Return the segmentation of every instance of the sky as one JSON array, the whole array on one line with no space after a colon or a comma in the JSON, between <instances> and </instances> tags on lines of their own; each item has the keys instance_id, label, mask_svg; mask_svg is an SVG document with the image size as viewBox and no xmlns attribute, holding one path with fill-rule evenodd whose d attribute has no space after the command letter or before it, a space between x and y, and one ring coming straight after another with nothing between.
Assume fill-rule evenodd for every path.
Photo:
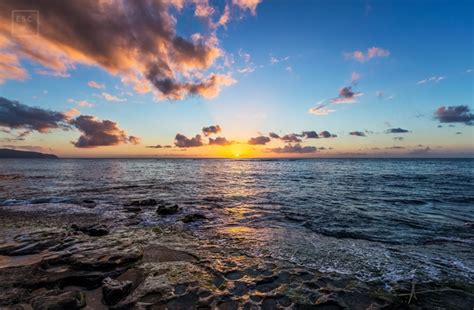
<instances>
[{"instance_id":1,"label":"sky","mask_svg":"<svg viewBox=\"0 0 474 310\"><path fill-rule=\"evenodd\" d=\"M217 1L195 0L143 1L51 1L1 0L0 5L0 147L53 153L61 157L225 157L236 158L259 157L474 157L473 83L474 79L473 26L474 1L329 1L237 0Z\"/></svg>"}]
</instances>

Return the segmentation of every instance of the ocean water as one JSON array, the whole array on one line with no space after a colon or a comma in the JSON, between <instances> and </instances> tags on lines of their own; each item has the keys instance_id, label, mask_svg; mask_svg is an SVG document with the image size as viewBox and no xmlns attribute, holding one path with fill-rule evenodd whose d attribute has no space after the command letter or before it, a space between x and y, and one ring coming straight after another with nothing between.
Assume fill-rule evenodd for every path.
<instances>
[{"instance_id":1,"label":"ocean water","mask_svg":"<svg viewBox=\"0 0 474 310\"><path fill-rule=\"evenodd\" d=\"M366 281L378 281L388 286L400 280L435 281L453 280L474 282L474 159L322 159L266 160L180 159L61 159L57 160L0 160L0 207L16 208L29 207L47 209L59 204L72 210L77 201L91 199L98 203L98 210L120 214L124 203L138 199L153 198L179 204L185 213L203 212L210 221L188 225L199 237L224 246L231 244L248 254L289 261L307 267L350 275ZM141 225L154 225L164 222L176 221L176 217L159 218L151 211L140 214Z\"/></svg>"}]
</instances>

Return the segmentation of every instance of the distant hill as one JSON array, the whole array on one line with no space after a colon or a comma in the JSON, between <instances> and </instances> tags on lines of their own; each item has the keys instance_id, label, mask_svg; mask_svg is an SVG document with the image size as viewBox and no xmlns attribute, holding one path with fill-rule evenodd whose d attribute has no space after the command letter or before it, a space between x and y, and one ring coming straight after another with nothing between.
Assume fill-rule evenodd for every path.
<instances>
[{"instance_id":1,"label":"distant hill","mask_svg":"<svg viewBox=\"0 0 474 310\"><path fill-rule=\"evenodd\" d=\"M56 155L39 153L39 152L24 151L20 151L11 149L0 149L0 158L46 158L53 159L58 158Z\"/></svg>"}]
</instances>

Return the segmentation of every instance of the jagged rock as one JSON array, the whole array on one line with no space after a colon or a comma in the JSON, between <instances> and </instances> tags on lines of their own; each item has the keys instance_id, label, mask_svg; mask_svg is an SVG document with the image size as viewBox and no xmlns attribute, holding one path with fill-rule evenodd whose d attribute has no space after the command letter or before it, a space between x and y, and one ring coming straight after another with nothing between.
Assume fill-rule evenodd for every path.
<instances>
[{"instance_id":1,"label":"jagged rock","mask_svg":"<svg viewBox=\"0 0 474 310\"><path fill-rule=\"evenodd\" d=\"M33 298L30 302L34 310L59 310L66 309L70 310L79 309L86 305L85 297L83 293L78 291L50 291L45 294Z\"/></svg>"},{"instance_id":2,"label":"jagged rock","mask_svg":"<svg viewBox=\"0 0 474 310\"><path fill-rule=\"evenodd\" d=\"M181 221L185 223L189 223L201 220L204 220L208 218L204 215L199 213L192 213L194 214L189 214L182 218Z\"/></svg>"},{"instance_id":3,"label":"jagged rock","mask_svg":"<svg viewBox=\"0 0 474 310\"><path fill-rule=\"evenodd\" d=\"M131 281L122 281L114 280L109 277L104 279L102 289L103 296L105 303L109 305L113 305L117 303L131 292L132 286L133 285Z\"/></svg>"},{"instance_id":4,"label":"jagged rock","mask_svg":"<svg viewBox=\"0 0 474 310\"><path fill-rule=\"evenodd\" d=\"M141 207L146 206L153 206L157 205L157 201L154 199L147 199L143 200L138 200L130 202L127 206Z\"/></svg>"},{"instance_id":5,"label":"jagged rock","mask_svg":"<svg viewBox=\"0 0 474 310\"><path fill-rule=\"evenodd\" d=\"M172 215L177 213L179 209L179 206L175 204L175 205L170 206L162 205L158 206L157 210L157 214L162 215Z\"/></svg>"},{"instance_id":6,"label":"jagged rock","mask_svg":"<svg viewBox=\"0 0 474 310\"><path fill-rule=\"evenodd\" d=\"M74 224L70 227L73 229L84 233L90 236L102 236L106 235L110 232L109 231L105 225L82 225Z\"/></svg>"}]
</instances>

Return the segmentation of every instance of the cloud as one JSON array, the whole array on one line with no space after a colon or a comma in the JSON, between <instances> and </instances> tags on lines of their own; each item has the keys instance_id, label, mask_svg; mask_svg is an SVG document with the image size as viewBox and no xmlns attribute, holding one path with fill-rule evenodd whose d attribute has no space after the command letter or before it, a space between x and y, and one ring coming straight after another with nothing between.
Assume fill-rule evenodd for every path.
<instances>
[{"instance_id":1,"label":"cloud","mask_svg":"<svg viewBox=\"0 0 474 310\"><path fill-rule=\"evenodd\" d=\"M439 120L440 123L463 123L466 125L474 125L474 114L470 112L470 108L466 105L460 105L458 106L447 106L449 107L442 106L437 109L434 114L435 119Z\"/></svg>"},{"instance_id":2,"label":"cloud","mask_svg":"<svg viewBox=\"0 0 474 310\"><path fill-rule=\"evenodd\" d=\"M132 136L128 136L125 131L118 127L117 123L109 120L98 120L96 117L88 115L82 115L72 120L71 119L70 124L77 128L82 134L76 142L72 142L75 147L80 148L91 148L101 146L111 146L126 143L137 144L140 142L138 137Z\"/></svg>"},{"instance_id":3,"label":"cloud","mask_svg":"<svg viewBox=\"0 0 474 310\"><path fill-rule=\"evenodd\" d=\"M215 98L219 93L223 86L229 86L237 82L230 75L212 74L208 80L204 80L199 83L177 83L172 79L168 78L160 79L154 79L150 77L151 82L159 89L165 98L173 100L180 100L190 95L199 95L209 99Z\"/></svg>"},{"instance_id":4,"label":"cloud","mask_svg":"<svg viewBox=\"0 0 474 310\"><path fill-rule=\"evenodd\" d=\"M262 0L232 0L232 4L237 6L242 10L249 10L254 16L256 13L256 9L258 5Z\"/></svg>"},{"instance_id":5,"label":"cloud","mask_svg":"<svg viewBox=\"0 0 474 310\"><path fill-rule=\"evenodd\" d=\"M332 134L328 131L323 131L319 133L319 136L322 138L334 138L338 136L334 134Z\"/></svg>"},{"instance_id":6,"label":"cloud","mask_svg":"<svg viewBox=\"0 0 474 310\"><path fill-rule=\"evenodd\" d=\"M418 85L425 84L431 82L436 82L434 83L440 82L440 81L445 79L447 77L443 76L432 76L432 77L418 81L417 83Z\"/></svg>"},{"instance_id":7,"label":"cloud","mask_svg":"<svg viewBox=\"0 0 474 310\"><path fill-rule=\"evenodd\" d=\"M86 84L90 87L98 89L105 89L105 85L103 84L98 83L92 80L90 81Z\"/></svg>"},{"instance_id":8,"label":"cloud","mask_svg":"<svg viewBox=\"0 0 474 310\"><path fill-rule=\"evenodd\" d=\"M392 146L390 147L385 147L385 149L394 149L392 150L401 149L405 149L405 147L401 146Z\"/></svg>"},{"instance_id":9,"label":"cloud","mask_svg":"<svg viewBox=\"0 0 474 310\"><path fill-rule=\"evenodd\" d=\"M0 97L0 127L5 127L11 129L19 129L24 130L28 133L31 131L37 131L41 133L49 132L51 129L62 128L67 128L66 123L68 119L68 115L65 113L47 110L37 107L30 107L19 102Z\"/></svg>"},{"instance_id":10,"label":"cloud","mask_svg":"<svg viewBox=\"0 0 474 310\"><path fill-rule=\"evenodd\" d=\"M311 114L317 115L319 116L326 115L330 113L335 112L335 110L330 109L326 108L327 104L321 103L314 107L309 109L308 112Z\"/></svg>"},{"instance_id":11,"label":"cloud","mask_svg":"<svg viewBox=\"0 0 474 310\"><path fill-rule=\"evenodd\" d=\"M280 136L277 134L273 132L270 132L269 135L270 138L276 139L280 139Z\"/></svg>"},{"instance_id":12,"label":"cloud","mask_svg":"<svg viewBox=\"0 0 474 310\"><path fill-rule=\"evenodd\" d=\"M301 136L297 134L292 133L294 134L288 134L281 137L280 139L286 143L292 143L297 142L295 143L302 142L302 141L299 137Z\"/></svg>"},{"instance_id":13,"label":"cloud","mask_svg":"<svg viewBox=\"0 0 474 310\"><path fill-rule=\"evenodd\" d=\"M344 55L346 59L352 59L362 63L374 58L381 57L386 57L390 56L390 52L388 50L378 47L370 47L365 54L363 51L357 50L353 52L349 53L345 53Z\"/></svg>"},{"instance_id":14,"label":"cloud","mask_svg":"<svg viewBox=\"0 0 474 310\"><path fill-rule=\"evenodd\" d=\"M274 65L275 64L289 60L289 59L291 57L287 56L281 58L277 58L273 56L270 56L270 64Z\"/></svg>"},{"instance_id":15,"label":"cloud","mask_svg":"<svg viewBox=\"0 0 474 310\"><path fill-rule=\"evenodd\" d=\"M426 147L421 149L416 149L410 152L410 154L425 154L431 152L431 148L430 147Z\"/></svg>"},{"instance_id":16,"label":"cloud","mask_svg":"<svg viewBox=\"0 0 474 310\"><path fill-rule=\"evenodd\" d=\"M221 127L218 125L212 125L208 127L203 127L202 130L202 134L203 132L204 136L208 136L212 134L216 134L222 131Z\"/></svg>"},{"instance_id":17,"label":"cloud","mask_svg":"<svg viewBox=\"0 0 474 310\"><path fill-rule=\"evenodd\" d=\"M24 80L28 78L28 74L26 70L21 66L19 59L17 55L13 53L4 51L6 52L0 53L0 84L3 84L7 79L18 80ZM0 41L0 43L0 49L2 46ZM0 40L1 42L1 35Z\"/></svg>"},{"instance_id":18,"label":"cloud","mask_svg":"<svg viewBox=\"0 0 474 310\"><path fill-rule=\"evenodd\" d=\"M71 98L67 100L68 102L76 104L81 107L93 107L94 105L94 104L88 101L84 100L75 100Z\"/></svg>"},{"instance_id":19,"label":"cloud","mask_svg":"<svg viewBox=\"0 0 474 310\"><path fill-rule=\"evenodd\" d=\"M203 146L204 144L201 135L196 135L195 137L191 138L187 138L187 137L183 135L178 133L175 137L175 146L182 148L195 147Z\"/></svg>"},{"instance_id":20,"label":"cloud","mask_svg":"<svg viewBox=\"0 0 474 310\"><path fill-rule=\"evenodd\" d=\"M47 147L38 146L26 145L1 145L0 147L11 149L28 151L41 152L45 153L48 152L52 152L52 149Z\"/></svg>"},{"instance_id":21,"label":"cloud","mask_svg":"<svg viewBox=\"0 0 474 310\"><path fill-rule=\"evenodd\" d=\"M228 4L226 4L224 10L224 12L220 17L218 21L218 22L221 26L225 26L228 22L230 19L230 9Z\"/></svg>"},{"instance_id":22,"label":"cloud","mask_svg":"<svg viewBox=\"0 0 474 310\"><path fill-rule=\"evenodd\" d=\"M272 152L279 153L312 153L317 152L317 148L313 146L307 146L303 147L298 143L294 145L285 145L282 149L281 147L270 149Z\"/></svg>"},{"instance_id":23,"label":"cloud","mask_svg":"<svg viewBox=\"0 0 474 310\"><path fill-rule=\"evenodd\" d=\"M232 141L228 141L225 137L216 137L215 139L211 138L209 138L209 145L218 145L222 146L229 145L233 143Z\"/></svg>"},{"instance_id":24,"label":"cloud","mask_svg":"<svg viewBox=\"0 0 474 310\"><path fill-rule=\"evenodd\" d=\"M364 132L360 131L353 131L349 133L349 135L362 137L366 137L366 134Z\"/></svg>"},{"instance_id":25,"label":"cloud","mask_svg":"<svg viewBox=\"0 0 474 310\"><path fill-rule=\"evenodd\" d=\"M392 139L400 141L404 140L404 137L395 137Z\"/></svg>"},{"instance_id":26,"label":"cloud","mask_svg":"<svg viewBox=\"0 0 474 310\"><path fill-rule=\"evenodd\" d=\"M387 130L386 129L386 133L409 133L410 131L405 129L399 128L391 128Z\"/></svg>"},{"instance_id":27,"label":"cloud","mask_svg":"<svg viewBox=\"0 0 474 310\"><path fill-rule=\"evenodd\" d=\"M354 71L353 73L352 71L351 78L351 83L354 84L361 78L361 75L358 73Z\"/></svg>"},{"instance_id":28,"label":"cloud","mask_svg":"<svg viewBox=\"0 0 474 310\"><path fill-rule=\"evenodd\" d=\"M270 138L265 136L260 136L256 137L253 137L249 139L247 143L251 145L264 145L269 142L270 142Z\"/></svg>"},{"instance_id":29,"label":"cloud","mask_svg":"<svg viewBox=\"0 0 474 310\"><path fill-rule=\"evenodd\" d=\"M307 139L315 139L319 138L318 134L314 131L303 131L301 135Z\"/></svg>"},{"instance_id":30,"label":"cloud","mask_svg":"<svg viewBox=\"0 0 474 310\"><path fill-rule=\"evenodd\" d=\"M346 86L348 87L344 87L339 90L339 96L330 100L331 103L336 104L352 103L356 102L355 98L363 95L363 93L359 92L355 92L353 91L351 86Z\"/></svg>"},{"instance_id":31,"label":"cloud","mask_svg":"<svg viewBox=\"0 0 474 310\"><path fill-rule=\"evenodd\" d=\"M109 101L118 102L122 102L128 100L124 98L119 98L108 93L104 92L102 92L101 95L105 100Z\"/></svg>"},{"instance_id":32,"label":"cloud","mask_svg":"<svg viewBox=\"0 0 474 310\"><path fill-rule=\"evenodd\" d=\"M152 148L156 149L165 148L170 148L173 146L167 145L161 145L157 144L159 145L146 146L146 148Z\"/></svg>"},{"instance_id":33,"label":"cloud","mask_svg":"<svg viewBox=\"0 0 474 310\"><path fill-rule=\"evenodd\" d=\"M26 79L27 73L19 61L25 59L41 66L40 73L46 73L58 76L67 76L69 71L79 65L98 66L113 75L121 78L122 82L133 85L134 89L140 93L153 92L158 99L182 99L190 95L199 95L207 98L216 96L222 87L231 85L235 81L228 75L218 73L215 63L218 58L224 55L215 31L212 27L201 34L194 34L190 37L182 37L177 32L178 17L173 12L179 12L185 4L196 6L195 14L200 18L213 12L212 8L202 1L102 1L98 5L96 0L68 1L49 2L21 0L3 0L0 12L0 43L0 59L8 59L0 62L0 81L7 79ZM26 8L41 11L41 36L11 36L11 10ZM243 0L232 0L235 5L254 14L259 1Z\"/></svg>"}]
</instances>

